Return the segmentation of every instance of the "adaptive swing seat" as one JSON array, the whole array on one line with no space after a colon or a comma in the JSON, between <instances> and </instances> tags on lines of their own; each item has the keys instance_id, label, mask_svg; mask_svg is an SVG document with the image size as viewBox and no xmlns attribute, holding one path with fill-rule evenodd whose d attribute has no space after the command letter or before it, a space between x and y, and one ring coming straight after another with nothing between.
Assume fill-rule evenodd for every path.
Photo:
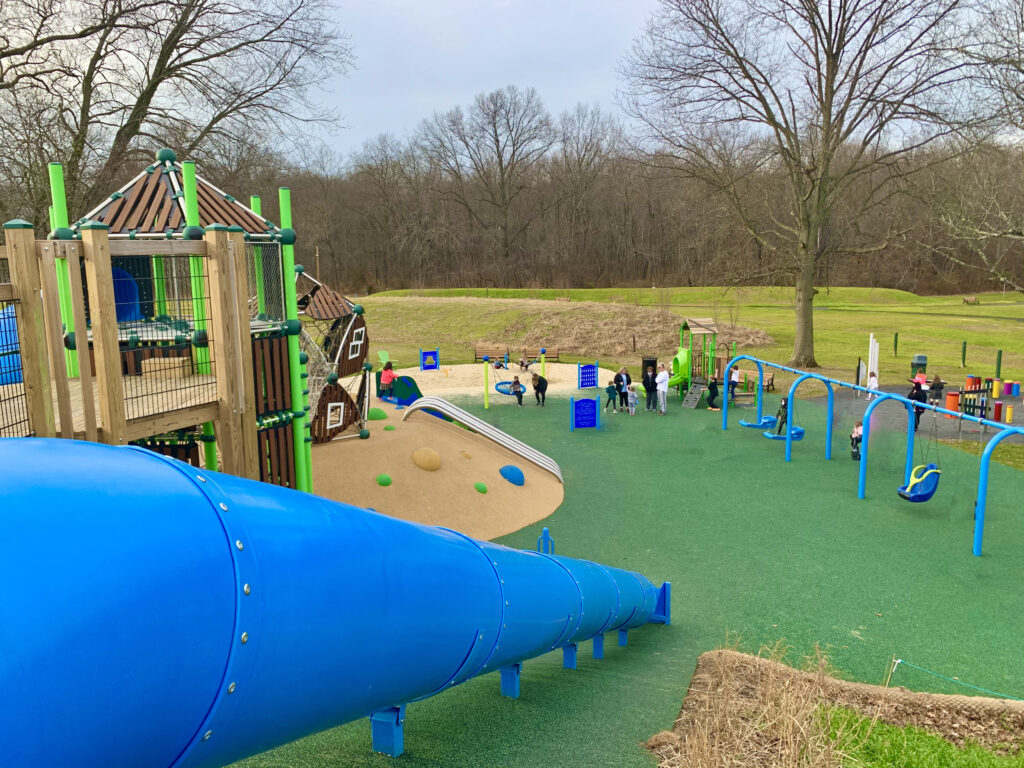
<instances>
[{"instance_id":1,"label":"adaptive swing seat","mask_svg":"<svg viewBox=\"0 0 1024 768\"><path fill-rule=\"evenodd\" d=\"M898 490L899 496L911 502L919 503L929 501L936 491L941 474L941 470L933 463L915 467L912 472L910 482L905 486L901 486Z\"/></svg>"},{"instance_id":2,"label":"adaptive swing seat","mask_svg":"<svg viewBox=\"0 0 1024 768\"><path fill-rule=\"evenodd\" d=\"M804 436L805 431L804 428L797 426L791 426L789 429L793 441L800 441ZM764 437L774 440L786 440L787 436L785 433L780 434L770 431L764 431L763 433Z\"/></svg>"}]
</instances>

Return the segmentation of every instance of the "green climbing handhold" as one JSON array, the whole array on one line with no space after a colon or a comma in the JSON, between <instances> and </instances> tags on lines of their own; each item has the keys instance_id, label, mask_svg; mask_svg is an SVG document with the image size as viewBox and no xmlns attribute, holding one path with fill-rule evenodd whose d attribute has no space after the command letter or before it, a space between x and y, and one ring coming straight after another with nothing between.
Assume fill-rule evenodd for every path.
<instances>
[{"instance_id":1,"label":"green climbing handhold","mask_svg":"<svg viewBox=\"0 0 1024 768\"><path fill-rule=\"evenodd\" d=\"M366 439L370 437L370 431L367 429L361 429L359 433L359 438L362 439Z\"/></svg>"},{"instance_id":2,"label":"green climbing handhold","mask_svg":"<svg viewBox=\"0 0 1024 768\"><path fill-rule=\"evenodd\" d=\"M382 409L375 407L371 407L368 412L367 417L368 420L384 420L388 418L387 413Z\"/></svg>"},{"instance_id":3,"label":"green climbing handhold","mask_svg":"<svg viewBox=\"0 0 1024 768\"><path fill-rule=\"evenodd\" d=\"M487 494L487 486L482 482L475 482L474 487L479 493L483 494Z\"/></svg>"},{"instance_id":4,"label":"green climbing handhold","mask_svg":"<svg viewBox=\"0 0 1024 768\"><path fill-rule=\"evenodd\" d=\"M388 425L384 427L385 432L386 431L395 431L396 427L393 425Z\"/></svg>"},{"instance_id":5,"label":"green climbing handhold","mask_svg":"<svg viewBox=\"0 0 1024 768\"><path fill-rule=\"evenodd\" d=\"M385 474L381 474L376 477L376 481L378 485L386 487L392 485L392 479L389 475Z\"/></svg>"}]
</instances>

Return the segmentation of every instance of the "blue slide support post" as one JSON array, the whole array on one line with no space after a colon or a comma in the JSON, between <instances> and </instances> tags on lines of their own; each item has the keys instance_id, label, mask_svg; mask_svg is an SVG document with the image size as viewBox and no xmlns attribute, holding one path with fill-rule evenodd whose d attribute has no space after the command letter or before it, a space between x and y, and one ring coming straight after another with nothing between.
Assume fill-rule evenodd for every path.
<instances>
[{"instance_id":1,"label":"blue slide support post","mask_svg":"<svg viewBox=\"0 0 1024 768\"><path fill-rule=\"evenodd\" d=\"M440 528L418 525L292 490L202 470L142 449L51 439L0 439L0 466L19 482L0 485L0 582L5 588L0 617L0 734L5 768L53 767L214 768L350 720L371 716L374 747L390 755L400 753L404 705L473 678L597 636L669 620L660 611L669 594L637 573L556 555L516 550ZM60 724L60 739L39 723Z\"/></svg>"}]
</instances>

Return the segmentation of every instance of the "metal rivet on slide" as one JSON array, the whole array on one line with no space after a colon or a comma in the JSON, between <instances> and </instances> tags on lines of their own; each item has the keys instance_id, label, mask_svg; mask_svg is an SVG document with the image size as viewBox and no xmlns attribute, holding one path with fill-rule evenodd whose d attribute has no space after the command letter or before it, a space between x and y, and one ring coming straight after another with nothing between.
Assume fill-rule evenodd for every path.
<instances>
[{"instance_id":1,"label":"metal rivet on slide","mask_svg":"<svg viewBox=\"0 0 1024 768\"><path fill-rule=\"evenodd\" d=\"M241 540L236 540L235 544L237 549L241 551L245 548Z\"/></svg>"},{"instance_id":2,"label":"metal rivet on slide","mask_svg":"<svg viewBox=\"0 0 1024 768\"><path fill-rule=\"evenodd\" d=\"M218 506L224 511L228 511L228 507L225 503L221 502Z\"/></svg>"},{"instance_id":3,"label":"metal rivet on slide","mask_svg":"<svg viewBox=\"0 0 1024 768\"><path fill-rule=\"evenodd\" d=\"M228 687L227 689L227 693L229 694L233 694L236 688L236 684L235 682L231 682Z\"/></svg>"},{"instance_id":4,"label":"metal rivet on slide","mask_svg":"<svg viewBox=\"0 0 1024 768\"><path fill-rule=\"evenodd\" d=\"M197 475L196 478L199 482L206 483L207 481L205 477L201 475Z\"/></svg>"},{"instance_id":5,"label":"metal rivet on slide","mask_svg":"<svg viewBox=\"0 0 1024 768\"><path fill-rule=\"evenodd\" d=\"M241 636L241 643L245 645L248 641L248 634L247 632L243 632Z\"/></svg>"},{"instance_id":6,"label":"metal rivet on slide","mask_svg":"<svg viewBox=\"0 0 1024 768\"><path fill-rule=\"evenodd\" d=\"M249 584L244 584L243 589L244 594L249 595L251 592L251 588Z\"/></svg>"},{"instance_id":7,"label":"metal rivet on slide","mask_svg":"<svg viewBox=\"0 0 1024 768\"><path fill-rule=\"evenodd\" d=\"M203 734L202 739L203 741L207 741L212 735L212 730L209 730Z\"/></svg>"}]
</instances>

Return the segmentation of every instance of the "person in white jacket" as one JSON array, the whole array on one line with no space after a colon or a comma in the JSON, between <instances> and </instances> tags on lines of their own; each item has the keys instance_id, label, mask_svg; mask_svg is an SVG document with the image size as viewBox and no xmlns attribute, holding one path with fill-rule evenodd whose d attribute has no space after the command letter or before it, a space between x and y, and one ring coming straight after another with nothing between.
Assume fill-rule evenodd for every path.
<instances>
[{"instance_id":1,"label":"person in white jacket","mask_svg":"<svg viewBox=\"0 0 1024 768\"><path fill-rule=\"evenodd\" d=\"M659 364L659 371L655 380L657 390L659 411L660 415L666 415L667 409L667 401L668 383L670 376L666 369L664 364Z\"/></svg>"},{"instance_id":2,"label":"person in white jacket","mask_svg":"<svg viewBox=\"0 0 1024 768\"><path fill-rule=\"evenodd\" d=\"M866 395L866 399L869 401L875 397L879 386L877 374L873 371L869 372L867 385L866 387L869 391Z\"/></svg>"}]
</instances>

